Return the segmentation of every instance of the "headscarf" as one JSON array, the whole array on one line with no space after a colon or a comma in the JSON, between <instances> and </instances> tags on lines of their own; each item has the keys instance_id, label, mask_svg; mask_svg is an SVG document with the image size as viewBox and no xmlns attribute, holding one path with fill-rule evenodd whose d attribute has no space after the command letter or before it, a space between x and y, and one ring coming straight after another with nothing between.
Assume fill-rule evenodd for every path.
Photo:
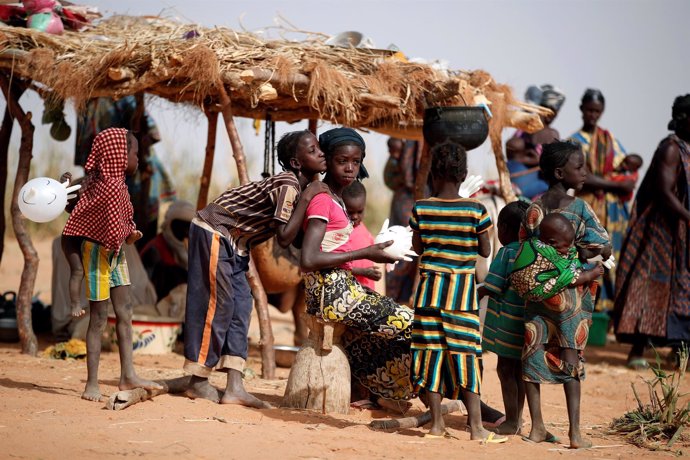
<instances>
[{"instance_id":1,"label":"headscarf","mask_svg":"<svg viewBox=\"0 0 690 460\"><path fill-rule=\"evenodd\" d=\"M525 95L526 101L537 105L551 109L555 112L559 111L565 101L566 97L562 90L549 84L545 84L538 87L533 85L528 88Z\"/></svg>"},{"instance_id":2,"label":"headscarf","mask_svg":"<svg viewBox=\"0 0 690 460\"><path fill-rule=\"evenodd\" d=\"M125 240L136 228L133 219L133 209L125 182L125 171L128 163L127 130L120 128L109 128L99 133L94 140L93 145L85 166L87 177L83 191L63 230L63 235L86 237L117 253Z\"/></svg>"},{"instance_id":3,"label":"headscarf","mask_svg":"<svg viewBox=\"0 0 690 460\"><path fill-rule=\"evenodd\" d=\"M335 128L322 133L319 137L319 144L321 149L327 157L331 155L335 149L337 147L345 144L356 145L361 148L363 162L365 155L365 143L363 139L354 129L343 127L339 128ZM362 162L357 178L360 180L370 177Z\"/></svg>"},{"instance_id":4,"label":"headscarf","mask_svg":"<svg viewBox=\"0 0 690 460\"><path fill-rule=\"evenodd\" d=\"M166 213L162 228L162 234L164 239L171 250L175 261L177 265L188 270L188 251L184 244L184 242L176 238L172 230L172 221L179 220L191 223L192 219L195 217L196 211L195 207L189 202L182 200L177 200L171 204Z\"/></svg>"}]
</instances>

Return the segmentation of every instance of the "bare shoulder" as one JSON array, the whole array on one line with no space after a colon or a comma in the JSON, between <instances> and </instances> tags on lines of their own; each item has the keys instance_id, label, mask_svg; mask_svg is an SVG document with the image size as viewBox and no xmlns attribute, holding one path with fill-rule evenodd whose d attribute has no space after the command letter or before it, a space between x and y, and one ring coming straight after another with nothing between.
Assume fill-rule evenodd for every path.
<instances>
[{"instance_id":1,"label":"bare shoulder","mask_svg":"<svg viewBox=\"0 0 690 460\"><path fill-rule=\"evenodd\" d=\"M676 141L670 140L661 145L659 154L662 161L666 163L677 163L680 159L680 150L679 146Z\"/></svg>"}]
</instances>

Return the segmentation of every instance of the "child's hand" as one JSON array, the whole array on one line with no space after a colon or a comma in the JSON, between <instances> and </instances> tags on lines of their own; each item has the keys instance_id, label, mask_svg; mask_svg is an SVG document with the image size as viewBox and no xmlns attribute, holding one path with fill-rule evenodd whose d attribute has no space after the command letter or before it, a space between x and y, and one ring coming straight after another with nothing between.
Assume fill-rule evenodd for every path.
<instances>
[{"instance_id":1,"label":"child's hand","mask_svg":"<svg viewBox=\"0 0 690 460\"><path fill-rule=\"evenodd\" d=\"M64 172L60 177L59 181L61 184L65 182L69 182L71 183L72 178L72 174L69 172Z\"/></svg>"},{"instance_id":2,"label":"child's hand","mask_svg":"<svg viewBox=\"0 0 690 460\"><path fill-rule=\"evenodd\" d=\"M380 280L382 276L382 272L379 268L374 266L375 267L364 268L362 271L362 276L363 276L369 279L376 281Z\"/></svg>"},{"instance_id":3,"label":"child's hand","mask_svg":"<svg viewBox=\"0 0 690 460\"><path fill-rule=\"evenodd\" d=\"M366 254L365 258L377 263L393 263L399 261L400 259L393 257L383 250L394 243L392 240L372 245L367 248Z\"/></svg>"},{"instance_id":4,"label":"child's hand","mask_svg":"<svg viewBox=\"0 0 690 460\"><path fill-rule=\"evenodd\" d=\"M307 203L319 193L328 193L330 190L328 186L324 182L320 181L315 181L310 183L309 183L302 193L302 197Z\"/></svg>"},{"instance_id":5,"label":"child's hand","mask_svg":"<svg viewBox=\"0 0 690 460\"><path fill-rule=\"evenodd\" d=\"M130 234L125 240L126 244L132 244L143 237L142 231L136 230Z\"/></svg>"}]
</instances>

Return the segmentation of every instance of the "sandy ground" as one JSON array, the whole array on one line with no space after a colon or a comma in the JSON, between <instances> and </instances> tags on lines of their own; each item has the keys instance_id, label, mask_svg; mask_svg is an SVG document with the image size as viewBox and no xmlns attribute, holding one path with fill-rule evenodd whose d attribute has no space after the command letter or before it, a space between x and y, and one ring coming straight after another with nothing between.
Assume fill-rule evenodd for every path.
<instances>
[{"instance_id":1,"label":"sandy ground","mask_svg":"<svg viewBox=\"0 0 690 460\"><path fill-rule=\"evenodd\" d=\"M123 456L159 458L258 458L322 459L333 458L455 458L459 455L478 458L493 458L508 455L516 459L549 458L655 458L672 456L666 452L652 452L628 445L620 438L606 434L606 428L612 419L635 407L630 382L636 382L641 390L641 378L650 376L650 372L632 372L623 367L627 349L616 344L587 350L587 378L583 384L582 426L598 448L573 452L558 444L531 444L515 436L503 445L484 445L469 439L463 415L453 414L445 418L453 439L429 440L423 438L424 429L412 429L389 433L373 431L367 426L372 420L390 416L384 412L352 409L348 415L332 415L284 409L256 410L235 406L224 406L174 395L163 395L120 411L107 411L102 404L80 400L86 377L85 361L55 360L21 355L18 344L0 344L0 458L111 458ZM290 370L278 368L277 380L261 380L259 355L255 351L248 364L252 371L246 381L248 390L278 407ZM182 356L176 352L164 355L134 355L139 375L155 379L181 376ZM548 428L563 440L567 440L567 419L563 392L560 386L542 386L544 413ZM103 353L100 373L101 391L108 396L117 390L119 366L117 353ZM10 248L4 258L0 273L2 289L17 288L22 259L16 250ZM501 408L500 389L495 372L496 358L490 354L486 359L483 398L491 404ZM50 280L48 252L50 243L37 242L42 261L36 289L49 294ZM289 343L292 332L289 316L275 313L272 318L278 342ZM220 388L224 385L224 375L216 374L211 381ZM253 343L258 342L258 331L254 322L250 336ZM422 412L422 405L416 400L410 413ZM41 350L50 344L50 337L41 337ZM684 390L690 389L690 377L685 377ZM679 446L687 456L690 446ZM529 431L529 417L523 431Z\"/></svg>"}]
</instances>

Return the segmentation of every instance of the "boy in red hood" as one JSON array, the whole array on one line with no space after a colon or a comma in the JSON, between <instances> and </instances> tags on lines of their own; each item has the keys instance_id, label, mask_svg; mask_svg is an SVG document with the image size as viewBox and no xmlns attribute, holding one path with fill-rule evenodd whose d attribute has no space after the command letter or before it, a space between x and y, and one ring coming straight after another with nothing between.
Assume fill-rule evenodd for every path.
<instances>
[{"instance_id":1,"label":"boy in red hood","mask_svg":"<svg viewBox=\"0 0 690 460\"><path fill-rule=\"evenodd\" d=\"M124 252L120 250L123 243L131 244L143 235L136 229L133 219L133 209L125 182L125 175L136 172L138 144L132 133L122 128L111 128L103 131L96 136L85 167L86 176L79 198L63 230L62 245L71 269L70 292L73 316L79 316L85 313L79 304L80 283L83 276L86 280L86 295L89 300L90 318L87 334L87 383L81 398L99 402L101 398L98 382L98 372L102 333L107 321L108 299L112 303L116 318L116 328L121 367L119 390L125 390L140 387L150 390L161 388L157 383L139 378L134 371L132 355L132 306L130 300L130 279Z\"/></svg>"}]
</instances>

